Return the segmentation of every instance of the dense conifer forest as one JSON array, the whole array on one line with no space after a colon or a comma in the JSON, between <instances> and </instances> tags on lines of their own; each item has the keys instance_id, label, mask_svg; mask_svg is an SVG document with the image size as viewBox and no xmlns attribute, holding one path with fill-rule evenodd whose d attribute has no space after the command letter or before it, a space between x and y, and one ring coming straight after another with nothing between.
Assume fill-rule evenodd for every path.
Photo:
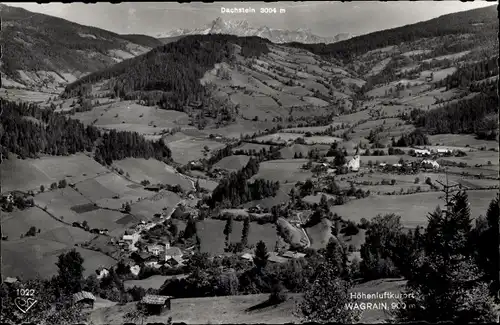
<instances>
[{"instance_id":1,"label":"dense conifer forest","mask_svg":"<svg viewBox=\"0 0 500 325\"><path fill-rule=\"evenodd\" d=\"M228 35L196 35L183 38L176 42L167 44L156 48L144 55L117 64L107 69L90 74L67 86L62 97L71 97L81 95L88 95L91 89L90 84L111 78L108 89L112 95L127 99L138 99L143 100L150 105L158 104L162 108L169 109L182 110L182 106L191 101L197 101L203 98L207 90L199 81L209 69L213 68L215 64L233 59L234 44L241 46L241 55L248 57L255 57L269 52L267 41L257 37L242 38Z\"/></svg>"},{"instance_id":2,"label":"dense conifer forest","mask_svg":"<svg viewBox=\"0 0 500 325\"><path fill-rule=\"evenodd\" d=\"M129 157L154 158L160 160L169 160L171 153L161 140L157 142L148 141L138 133L112 130L108 133L101 131L93 126L86 126L79 121L54 112L49 109L41 109L37 104L18 103L0 99L0 103L4 113L0 114L0 140L4 156L9 151L23 158L37 158L40 154L57 155L67 155L79 152L91 152L97 141L99 143L95 152L95 159L100 162L104 162L110 164L112 160L117 160Z\"/></svg>"},{"instance_id":3,"label":"dense conifer forest","mask_svg":"<svg viewBox=\"0 0 500 325\"><path fill-rule=\"evenodd\" d=\"M399 44L403 42L412 42L424 38L429 38L450 35L471 33L476 35L476 42L487 42L492 39L497 39L498 29L498 14L495 6L494 6L450 14L426 21L391 29L375 32L332 44L311 44L291 43L290 45L308 50L314 54L332 56L343 60L347 60L371 50Z\"/></svg>"}]
</instances>

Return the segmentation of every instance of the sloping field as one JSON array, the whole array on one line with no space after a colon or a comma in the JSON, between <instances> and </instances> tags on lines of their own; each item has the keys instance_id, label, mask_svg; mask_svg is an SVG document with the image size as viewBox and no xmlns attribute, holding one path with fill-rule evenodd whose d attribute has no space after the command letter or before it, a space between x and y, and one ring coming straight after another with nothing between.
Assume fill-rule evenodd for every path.
<instances>
[{"instance_id":1,"label":"sloping field","mask_svg":"<svg viewBox=\"0 0 500 325\"><path fill-rule=\"evenodd\" d=\"M277 160L262 162L260 166L258 174L252 177L252 179L260 178L273 181L278 181L281 183L292 183L300 181L305 181L312 177L312 173L309 171L301 169L301 166L307 163L308 159L291 159L289 160Z\"/></svg>"},{"instance_id":2,"label":"sloping field","mask_svg":"<svg viewBox=\"0 0 500 325\"><path fill-rule=\"evenodd\" d=\"M154 214L160 213L164 210L167 214L173 212L178 203L181 202L182 199L175 193L167 191L162 191L152 197L131 205L131 212L138 217L142 218L143 220L147 220L151 219Z\"/></svg>"},{"instance_id":3,"label":"sloping field","mask_svg":"<svg viewBox=\"0 0 500 325\"><path fill-rule=\"evenodd\" d=\"M133 183L127 180L120 176L113 173L109 173L95 178L96 181L105 188L119 196L118 199L107 198L101 199L95 202L98 206L116 209L120 209L122 204L129 201L136 202L138 199L152 196L152 192L143 189L142 186Z\"/></svg>"},{"instance_id":4,"label":"sloping field","mask_svg":"<svg viewBox=\"0 0 500 325\"><path fill-rule=\"evenodd\" d=\"M124 173L128 173L131 180L138 183L144 180L148 180L152 184L158 183L171 185L173 186L179 184L183 189L188 191L194 189L190 181L182 177L176 172L174 168L160 161L154 159L132 158L128 158L126 159L114 162L114 165L124 171Z\"/></svg>"},{"instance_id":5,"label":"sloping field","mask_svg":"<svg viewBox=\"0 0 500 325\"><path fill-rule=\"evenodd\" d=\"M169 276L157 275L153 275L153 276L140 280L130 280L124 281L124 285L126 289L131 288L135 286L141 287L147 290L148 289L150 288L155 289L160 289L160 288L165 282L166 281L171 279L175 277L176 278L181 279L187 277L187 275L179 275Z\"/></svg>"},{"instance_id":6,"label":"sloping field","mask_svg":"<svg viewBox=\"0 0 500 325\"><path fill-rule=\"evenodd\" d=\"M67 245L53 241L35 237L19 240L2 242L2 270L3 276L20 277L23 279L33 279L37 277L48 278L58 273L56 264L58 255L76 247L72 245ZM108 267L116 263L113 259L101 253L77 247L76 250L81 254L84 259L84 275L87 276L91 274L95 274L95 270L100 266Z\"/></svg>"},{"instance_id":7,"label":"sloping field","mask_svg":"<svg viewBox=\"0 0 500 325\"><path fill-rule=\"evenodd\" d=\"M252 201L243 205L244 207L248 208L252 206L260 205L263 208L271 209L273 206L280 205L280 204L288 202L290 198L288 194L289 192L284 188L280 188L274 197L269 197L259 200Z\"/></svg>"},{"instance_id":8,"label":"sloping field","mask_svg":"<svg viewBox=\"0 0 500 325\"><path fill-rule=\"evenodd\" d=\"M105 128L132 131L149 134L159 132L164 129L169 129L181 126L187 126L189 121L187 114L181 112L169 110L164 110L151 106L144 106L137 104L132 101L122 101L103 105L94 108L90 111L75 113L74 117L86 124L93 124Z\"/></svg>"},{"instance_id":9,"label":"sloping field","mask_svg":"<svg viewBox=\"0 0 500 325\"><path fill-rule=\"evenodd\" d=\"M494 148L498 149L499 145L498 142L481 140L476 139L474 135L460 134L440 134L438 135L431 135L428 137L430 142L433 144L439 143L440 145L447 146L464 147L469 146L475 148L486 147L487 149ZM498 155L498 151L496 154Z\"/></svg>"},{"instance_id":10,"label":"sloping field","mask_svg":"<svg viewBox=\"0 0 500 325\"><path fill-rule=\"evenodd\" d=\"M437 206L444 207L444 202L441 198L442 192L429 192L427 193L418 193L409 195L381 196L372 195L366 198L352 201L340 206L335 206L330 209L344 218L358 223L363 217L369 220L379 214L385 214L394 213L401 216L401 221L404 227L413 228L419 225L424 226L427 224L427 218L429 213L434 211ZM475 191L468 191L471 215L474 219L480 215L485 215L489 204L498 192L498 190L477 190Z\"/></svg>"},{"instance_id":11,"label":"sloping field","mask_svg":"<svg viewBox=\"0 0 500 325\"><path fill-rule=\"evenodd\" d=\"M201 241L201 251L210 253L211 254L221 254L224 252L225 242L225 236L223 232L226 222L227 221L221 220L206 219L197 223L197 232ZM249 245L254 245L261 240L265 242L269 251L274 251L275 245L278 238L275 225L269 224L260 225L255 222L251 222L248 240ZM233 221L233 226L230 238L230 242L240 242L241 240L243 226L243 222Z\"/></svg>"},{"instance_id":12,"label":"sloping field","mask_svg":"<svg viewBox=\"0 0 500 325\"><path fill-rule=\"evenodd\" d=\"M48 212L57 218L61 219L65 222L69 223L76 222L83 222L85 219L75 211L75 207L87 206L91 206L94 204L71 188L68 187L63 189L59 189L48 192L41 193L34 198L35 204L42 208L46 207Z\"/></svg>"},{"instance_id":13,"label":"sloping field","mask_svg":"<svg viewBox=\"0 0 500 325\"><path fill-rule=\"evenodd\" d=\"M287 301L276 306L257 308L253 311L247 310L264 302L269 298L267 294L251 295L198 298L175 299L171 300L171 311L162 313L161 315L148 317L143 323L152 323L156 322L165 323L170 316L173 322L183 322L187 324L198 324L202 323L219 324L248 324L263 323L267 324L299 323L300 320L297 315L297 306L302 300L302 294L289 294ZM358 284L349 292L370 294L379 293L383 295L385 292L397 294L403 291L406 281L401 279L380 279ZM130 303L123 305L116 305L111 307L94 310L91 315L91 320L95 325L108 324L116 324L125 322L124 317L126 313L135 309L135 303ZM382 323L389 318L383 310L372 309L362 312L360 323ZM387 299L383 300L361 300L358 302L386 302L390 306L394 300Z\"/></svg>"},{"instance_id":14,"label":"sloping field","mask_svg":"<svg viewBox=\"0 0 500 325\"><path fill-rule=\"evenodd\" d=\"M183 322L187 324L239 324L272 323L281 324L300 321L292 313L295 309L296 304L301 297L297 295L291 295L290 299L280 305L263 308L252 311L247 311L247 309L265 302L268 298L267 294L253 295L199 298L173 299L171 302L171 311L162 313L161 315L148 317L143 323L166 323L168 318L171 317L173 322ZM135 303L130 303L123 305L118 305L108 308L99 309L94 311L91 316L91 321L95 324L116 324L125 322L124 317L126 313L135 309Z\"/></svg>"},{"instance_id":15,"label":"sloping field","mask_svg":"<svg viewBox=\"0 0 500 325\"><path fill-rule=\"evenodd\" d=\"M280 231L285 241L292 246L305 246L308 242L306 235L302 230L296 227L291 225L287 220L283 218L279 218L277 221L277 227L282 230Z\"/></svg>"},{"instance_id":16,"label":"sloping field","mask_svg":"<svg viewBox=\"0 0 500 325\"><path fill-rule=\"evenodd\" d=\"M2 184L2 191L37 189L42 185L48 188L50 184L66 178L68 182L73 183L108 172L107 170L92 159L82 154L78 154L70 156L65 156L43 157L39 159L28 159L24 160L18 159L13 155L9 155L9 159L5 159L0 166L0 180Z\"/></svg>"},{"instance_id":17,"label":"sloping field","mask_svg":"<svg viewBox=\"0 0 500 325\"><path fill-rule=\"evenodd\" d=\"M237 171L245 167L248 162L250 158L249 156L241 155L232 155L234 156L225 157L215 164L215 167L223 169L230 171Z\"/></svg>"},{"instance_id":18,"label":"sloping field","mask_svg":"<svg viewBox=\"0 0 500 325\"><path fill-rule=\"evenodd\" d=\"M322 219L321 222L314 226L305 229L308 236L311 242L311 248L316 249L320 249L325 248L331 238L335 238L331 231L332 222L327 219Z\"/></svg>"},{"instance_id":19,"label":"sloping field","mask_svg":"<svg viewBox=\"0 0 500 325\"><path fill-rule=\"evenodd\" d=\"M222 143L206 139L190 138L172 142L171 141L168 145L172 152L172 156L173 160L177 162L182 164L186 164L191 161L198 160L204 157L203 149L206 145L210 151L212 151L220 149L226 146Z\"/></svg>"},{"instance_id":20,"label":"sloping field","mask_svg":"<svg viewBox=\"0 0 500 325\"><path fill-rule=\"evenodd\" d=\"M18 239L22 233L24 235L33 225L43 233L62 226L62 223L50 217L47 213L36 207L31 208L21 211L17 210L10 213L2 213L1 226L2 224L2 234L8 236L12 240Z\"/></svg>"},{"instance_id":21,"label":"sloping field","mask_svg":"<svg viewBox=\"0 0 500 325\"><path fill-rule=\"evenodd\" d=\"M281 156L284 159L293 159L297 153L298 156L300 153L303 157L307 157L309 152L311 149L309 146L300 144L293 144L293 145L286 147L285 147L280 150Z\"/></svg>"},{"instance_id":22,"label":"sloping field","mask_svg":"<svg viewBox=\"0 0 500 325\"><path fill-rule=\"evenodd\" d=\"M109 172L106 168L101 165L91 158L83 154L74 154L76 155L67 156L43 157L39 159L33 160L31 164L55 181L57 181L66 178L69 183L74 183L99 175L104 174Z\"/></svg>"}]
</instances>

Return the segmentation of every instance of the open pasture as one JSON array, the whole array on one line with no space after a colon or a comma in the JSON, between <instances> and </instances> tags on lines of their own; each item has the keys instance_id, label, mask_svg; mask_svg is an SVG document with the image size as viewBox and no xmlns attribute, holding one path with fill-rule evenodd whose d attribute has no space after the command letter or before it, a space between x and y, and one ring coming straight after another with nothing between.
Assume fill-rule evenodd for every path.
<instances>
[{"instance_id":1,"label":"open pasture","mask_svg":"<svg viewBox=\"0 0 500 325\"><path fill-rule=\"evenodd\" d=\"M128 280L124 281L124 285L126 289L136 286L146 289L160 289L160 288L165 282L166 281L171 279L175 277L176 278L181 279L186 277L186 275L165 276L161 275L153 275L153 276L140 280Z\"/></svg>"},{"instance_id":2,"label":"open pasture","mask_svg":"<svg viewBox=\"0 0 500 325\"><path fill-rule=\"evenodd\" d=\"M100 199L95 202L98 206L114 209L120 209L123 203L131 201L135 202L142 198L151 197L153 193L142 188L142 186L135 184L114 173L109 173L109 174L100 176L95 179L98 183L108 190L114 193L116 198L110 198L108 197Z\"/></svg>"},{"instance_id":3,"label":"open pasture","mask_svg":"<svg viewBox=\"0 0 500 325\"><path fill-rule=\"evenodd\" d=\"M470 53L472 51L468 50L466 51L464 51L452 54L439 56L429 59L423 60L423 62L430 62L434 60L438 60L436 61L443 60L454 60L459 59L464 56Z\"/></svg>"},{"instance_id":4,"label":"open pasture","mask_svg":"<svg viewBox=\"0 0 500 325\"><path fill-rule=\"evenodd\" d=\"M338 137L326 136L313 136L309 137L305 137L304 139L306 143L310 145L317 144L329 144L338 143L342 141L342 139Z\"/></svg>"},{"instance_id":5,"label":"open pasture","mask_svg":"<svg viewBox=\"0 0 500 325\"><path fill-rule=\"evenodd\" d=\"M304 230L298 228L294 226L287 220L281 217L277 221L277 226L280 231L281 236L283 237L284 241L292 246L297 246L295 247L304 246L308 244L308 238Z\"/></svg>"},{"instance_id":6,"label":"open pasture","mask_svg":"<svg viewBox=\"0 0 500 325\"><path fill-rule=\"evenodd\" d=\"M25 280L32 279L39 277L47 279L56 274L58 269L55 264L59 255L68 251L74 248L81 254L84 259L84 276L95 274L95 270L100 266L109 267L117 263L116 261L102 253L68 245L58 242L35 237L22 239L13 241L6 241L2 243L2 273L4 276L19 277Z\"/></svg>"},{"instance_id":7,"label":"open pasture","mask_svg":"<svg viewBox=\"0 0 500 325\"><path fill-rule=\"evenodd\" d=\"M322 219L321 222L312 227L304 228L311 242L310 248L317 249L321 249L325 248L329 242L330 238L334 237L331 231L332 222L327 219Z\"/></svg>"},{"instance_id":8,"label":"open pasture","mask_svg":"<svg viewBox=\"0 0 500 325\"><path fill-rule=\"evenodd\" d=\"M88 156L83 154L77 154L69 156L42 157L31 162L33 166L47 175L55 182L66 178L69 183L75 183L95 176L104 174L109 172L107 169Z\"/></svg>"},{"instance_id":9,"label":"open pasture","mask_svg":"<svg viewBox=\"0 0 500 325\"><path fill-rule=\"evenodd\" d=\"M278 181L281 183L294 183L299 181L303 182L312 177L312 172L306 170L302 170L301 166L307 163L308 159L290 159L288 160L280 160L266 161L261 163L258 174L253 176L252 179L260 178L272 181Z\"/></svg>"},{"instance_id":10,"label":"open pasture","mask_svg":"<svg viewBox=\"0 0 500 325\"><path fill-rule=\"evenodd\" d=\"M145 134L150 134L161 131L163 129L169 129L181 126L186 126L189 122L189 118L186 113L169 110L163 110L153 106L145 106L137 104L133 101L122 101L95 107L91 111L75 113L74 117L86 124L91 124L105 128L134 131Z\"/></svg>"},{"instance_id":11,"label":"open pasture","mask_svg":"<svg viewBox=\"0 0 500 325\"><path fill-rule=\"evenodd\" d=\"M438 205L443 207L444 202L441 198L442 192L429 192L427 193L419 193L408 195L380 196L373 195L363 199L355 200L349 202L344 205L331 207L331 211L341 216L345 219L351 220L358 223L361 218L371 219L379 214L383 215L393 213L401 216L401 223L408 228L414 228L419 225L424 227L427 223L427 218L429 213L433 212ZM489 204L499 190L477 190L467 192L469 197L471 216L475 218L486 213Z\"/></svg>"},{"instance_id":12,"label":"open pasture","mask_svg":"<svg viewBox=\"0 0 500 325\"><path fill-rule=\"evenodd\" d=\"M52 93L35 91L23 89L9 88L11 89L2 88L0 91L0 95L1 97L11 101L17 101L37 103L41 103L46 102L50 98L59 96L57 93ZM2 82L6 79L2 78Z\"/></svg>"},{"instance_id":13,"label":"open pasture","mask_svg":"<svg viewBox=\"0 0 500 325\"><path fill-rule=\"evenodd\" d=\"M123 171L133 181L139 183L147 179L152 184L157 184L180 185L183 189L188 191L193 189L192 183L188 180L180 175L174 168L160 161L154 159L132 158L129 158L114 162L115 166Z\"/></svg>"},{"instance_id":14,"label":"open pasture","mask_svg":"<svg viewBox=\"0 0 500 325\"><path fill-rule=\"evenodd\" d=\"M172 152L172 156L173 160L177 162L182 164L186 164L191 161L195 161L205 157L203 153L204 147L207 146L210 151L218 150L226 146L224 143L214 141L206 139L196 138L190 138L192 139L187 139L171 142L168 145Z\"/></svg>"},{"instance_id":15,"label":"open pasture","mask_svg":"<svg viewBox=\"0 0 500 325\"><path fill-rule=\"evenodd\" d=\"M60 227L64 224L49 216L47 213L36 207L32 207L24 210L18 210L8 213L2 213L1 225L2 227L2 234L9 237L10 241L11 240L20 238L21 233L23 236L33 225L36 229L40 229L41 233Z\"/></svg>"},{"instance_id":16,"label":"open pasture","mask_svg":"<svg viewBox=\"0 0 500 325\"><path fill-rule=\"evenodd\" d=\"M241 155L232 155L234 156L225 157L215 164L215 167L230 171L237 171L245 167L248 162L250 158L249 156Z\"/></svg>"},{"instance_id":17,"label":"open pasture","mask_svg":"<svg viewBox=\"0 0 500 325\"><path fill-rule=\"evenodd\" d=\"M157 194L145 200L135 203L131 205L131 212L135 215L145 220L150 220L154 214L160 213L164 211L163 208L167 214L173 212L178 203L180 203L182 199L175 193L167 191L162 191Z\"/></svg>"},{"instance_id":18,"label":"open pasture","mask_svg":"<svg viewBox=\"0 0 500 325\"><path fill-rule=\"evenodd\" d=\"M73 222L83 222L85 219L78 213L73 208L86 205L92 205L93 203L73 189L68 187L67 188L59 189L38 194L34 199L35 204L41 208L46 208L47 212L51 214L55 217L71 224Z\"/></svg>"},{"instance_id":19,"label":"open pasture","mask_svg":"<svg viewBox=\"0 0 500 325\"><path fill-rule=\"evenodd\" d=\"M0 167L1 174L0 179L3 191L20 190L39 189L40 185L44 185L48 189L51 183L65 179L70 183L75 183L88 178L108 172L107 170L92 159L83 154L75 154L77 155L65 156L43 157L36 159L26 159L24 160L18 159L13 155L9 155L9 159L4 160Z\"/></svg>"},{"instance_id":20,"label":"open pasture","mask_svg":"<svg viewBox=\"0 0 500 325\"><path fill-rule=\"evenodd\" d=\"M199 324L203 323L216 324L245 324L268 323L280 324L291 323L296 323L300 320L292 313L296 308L296 304L300 301L301 295L295 294L291 294L288 300L278 305L262 308L258 308L252 312L246 310L263 303L268 299L269 294L259 294L255 295L245 295L218 297L196 298L173 299L171 303L171 312L150 316L145 319L144 323L166 323L168 318L172 317L173 322L181 322L187 324ZM125 314L136 309L136 303L128 303L124 305L116 305L111 307L94 310L91 315L91 319L94 324L98 324L125 323Z\"/></svg>"},{"instance_id":21,"label":"open pasture","mask_svg":"<svg viewBox=\"0 0 500 325\"><path fill-rule=\"evenodd\" d=\"M292 142L299 138L305 137L301 134L295 133L273 133L275 134L271 134L258 137L254 140L256 141L264 143L265 142L271 142L277 144L287 144L288 142Z\"/></svg>"},{"instance_id":22,"label":"open pasture","mask_svg":"<svg viewBox=\"0 0 500 325\"><path fill-rule=\"evenodd\" d=\"M280 205L280 204L289 202L290 198L288 194L289 192L284 188L280 188L274 197L267 197L263 199L259 200L252 201L245 204L243 206L247 208L258 205L262 207L262 208L266 208L270 209L274 206Z\"/></svg>"},{"instance_id":23,"label":"open pasture","mask_svg":"<svg viewBox=\"0 0 500 325\"><path fill-rule=\"evenodd\" d=\"M201 241L201 252L205 252L216 255L224 253L225 241L225 236L223 232L226 222L223 220L205 219L205 220L197 222L197 232ZM274 251L275 245L278 237L275 225L269 224L260 225L255 222L251 222L250 227L248 241L249 245L254 245L261 240L265 242L269 251ZM243 222L237 221L233 221L232 231L230 237L230 242L240 242L241 240L243 226Z\"/></svg>"},{"instance_id":24,"label":"open pasture","mask_svg":"<svg viewBox=\"0 0 500 325\"><path fill-rule=\"evenodd\" d=\"M492 148L498 149L499 145L498 142L494 141L478 140L474 135L464 134L441 134L437 135L432 135L428 136L430 142L434 145L448 146L459 147L469 147L478 149L479 148L484 147L488 150ZM491 154L496 154L498 157L498 152L494 152Z\"/></svg>"}]
</instances>

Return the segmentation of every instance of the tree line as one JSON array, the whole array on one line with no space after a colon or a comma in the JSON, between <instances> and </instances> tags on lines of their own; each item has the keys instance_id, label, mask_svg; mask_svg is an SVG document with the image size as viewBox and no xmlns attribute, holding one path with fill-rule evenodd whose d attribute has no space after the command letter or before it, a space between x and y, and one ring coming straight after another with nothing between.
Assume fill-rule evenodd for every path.
<instances>
[{"instance_id":1,"label":"tree line","mask_svg":"<svg viewBox=\"0 0 500 325\"><path fill-rule=\"evenodd\" d=\"M498 31L497 14L494 6L482 8L450 14L426 21L400 27L379 31L356 37L340 42L329 44L312 44L290 43L289 45L305 49L315 54L322 55L330 55L343 60L348 60L359 55L375 49L407 42L412 42L424 38L430 38L448 35L465 34L473 34L478 38L496 38ZM474 23L482 23L480 26Z\"/></svg>"},{"instance_id":2,"label":"tree line","mask_svg":"<svg viewBox=\"0 0 500 325\"><path fill-rule=\"evenodd\" d=\"M211 208L220 207L234 207L250 201L262 199L266 197L275 196L279 188L279 182L273 182L261 179L257 179L253 182L247 182L250 178L258 173L259 167L258 161L252 157L244 168L237 172L232 173L220 181L218 185L213 191L210 197L205 199L205 203Z\"/></svg>"},{"instance_id":3,"label":"tree line","mask_svg":"<svg viewBox=\"0 0 500 325\"><path fill-rule=\"evenodd\" d=\"M23 158L37 158L40 154L57 155L68 155L80 152L91 152L97 142L95 157L96 161L110 164L112 160L117 160L129 157L154 158L160 160L168 160L171 156L170 150L161 140L154 142L147 140L136 132L120 131L113 130L108 132L104 132L93 126L86 126L79 121L69 118L62 114L56 113L49 109L41 109L37 104L7 101L8 100L0 99L3 112L0 116L0 142L5 157L9 151Z\"/></svg>"}]
</instances>

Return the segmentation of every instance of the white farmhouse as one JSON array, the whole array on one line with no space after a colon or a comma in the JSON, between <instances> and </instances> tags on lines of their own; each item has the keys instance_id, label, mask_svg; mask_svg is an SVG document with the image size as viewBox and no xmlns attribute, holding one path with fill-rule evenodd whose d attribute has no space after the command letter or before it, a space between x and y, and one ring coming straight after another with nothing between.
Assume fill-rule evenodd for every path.
<instances>
[{"instance_id":1,"label":"white farmhouse","mask_svg":"<svg viewBox=\"0 0 500 325\"><path fill-rule=\"evenodd\" d=\"M346 165L347 169L351 171L358 171L360 167L360 157L359 155L355 155Z\"/></svg>"},{"instance_id":2,"label":"white farmhouse","mask_svg":"<svg viewBox=\"0 0 500 325\"><path fill-rule=\"evenodd\" d=\"M415 153L416 156L419 157L427 156L431 155L431 152L429 150L425 149L414 149Z\"/></svg>"},{"instance_id":3,"label":"white farmhouse","mask_svg":"<svg viewBox=\"0 0 500 325\"><path fill-rule=\"evenodd\" d=\"M436 161L432 160L424 160L421 162L421 166L425 168L427 168L438 169L440 167L438 163Z\"/></svg>"}]
</instances>

